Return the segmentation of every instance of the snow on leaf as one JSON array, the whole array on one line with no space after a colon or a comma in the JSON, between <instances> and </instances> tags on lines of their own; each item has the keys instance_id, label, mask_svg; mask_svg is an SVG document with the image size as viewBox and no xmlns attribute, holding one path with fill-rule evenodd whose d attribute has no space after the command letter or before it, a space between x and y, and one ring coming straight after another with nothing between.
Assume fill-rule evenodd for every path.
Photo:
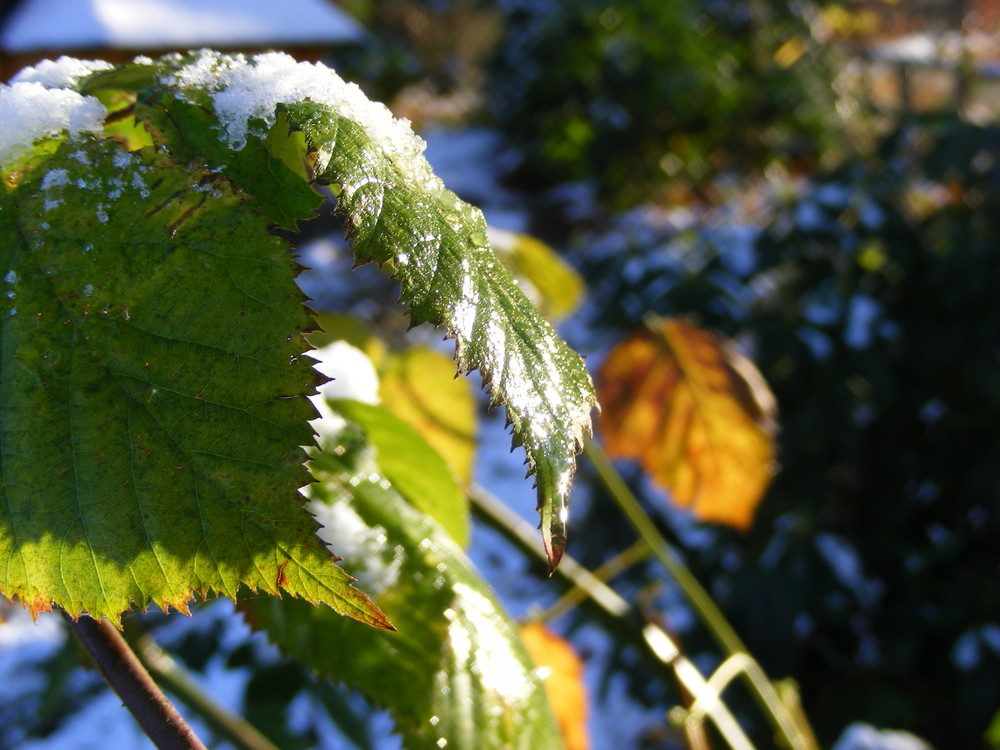
<instances>
[{"instance_id":1,"label":"snow on leaf","mask_svg":"<svg viewBox=\"0 0 1000 750\"><path fill-rule=\"evenodd\" d=\"M589 424L594 392L581 360L554 335L490 252L482 215L444 189L422 157L422 143L407 127L324 67L296 64L280 54L247 59L202 53L86 71L63 60L44 82L23 81L0 90L5 160L0 210L0 265L5 285L0 316L0 592L21 599L34 613L54 605L115 620L132 605L186 608L192 596L237 595L241 589L286 592L381 627L391 627L382 613L331 560L295 490L309 481L302 466L314 411L306 398L318 385L303 336L315 326L293 281L298 268L270 229L276 223L291 229L323 200L313 186L335 185L359 262L375 260L398 276L414 322L442 324L456 341L460 369L481 369L493 403L502 403L537 480L543 542L554 568L564 548L568 496L577 450Z\"/></svg>"},{"instance_id":2,"label":"snow on leaf","mask_svg":"<svg viewBox=\"0 0 1000 750\"><path fill-rule=\"evenodd\" d=\"M668 489L678 506L689 507L701 520L723 522L740 529L748 528L761 498L772 478L775 455L774 399L752 362L734 352L717 336L678 319L663 319L650 329L637 332L615 346L600 370L601 428L609 456L638 459L657 483Z\"/></svg>"},{"instance_id":3,"label":"snow on leaf","mask_svg":"<svg viewBox=\"0 0 1000 750\"><path fill-rule=\"evenodd\" d=\"M570 350L530 303L490 249L483 214L445 189L423 157L424 144L404 121L396 120L383 105L371 102L359 90L323 66L296 62L286 55L272 53L250 58L206 52L154 63L156 83L138 93L135 116L145 123L156 141L177 152L199 154L211 170L221 170L243 190L264 200L266 215L283 223L298 210L299 201L241 166L247 151L273 154L268 145L279 131L305 140L301 160L316 183L336 186L338 210L345 215L357 262L382 264L398 279L413 322L443 325L456 343L458 367L463 371L480 370L493 404L504 404L516 444L524 447L530 472L536 476L543 543L553 570L565 547L569 491L582 438L590 429L590 413L596 404L592 384L580 357ZM84 93L121 85L122 76L99 72L82 83ZM297 170L288 155L271 159L271 166L285 176ZM213 130L204 125L216 120L221 124Z\"/></svg>"}]
</instances>

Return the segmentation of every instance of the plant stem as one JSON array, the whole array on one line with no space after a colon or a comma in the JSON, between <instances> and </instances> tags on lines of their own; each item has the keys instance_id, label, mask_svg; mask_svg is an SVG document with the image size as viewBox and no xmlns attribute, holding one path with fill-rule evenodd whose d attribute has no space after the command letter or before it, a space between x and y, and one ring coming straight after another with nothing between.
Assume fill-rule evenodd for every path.
<instances>
[{"instance_id":1,"label":"plant stem","mask_svg":"<svg viewBox=\"0 0 1000 750\"><path fill-rule=\"evenodd\" d=\"M168 654L161 649L150 634L146 633L139 638L137 651L141 660L162 685L207 723L218 736L240 750L279 750L276 746L242 717L220 705L198 685L186 671Z\"/></svg>"},{"instance_id":2,"label":"plant stem","mask_svg":"<svg viewBox=\"0 0 1000 750\"><path fill-rule=\"evenodd\" d=\"M659 559L687 596L705 625L727 655L719 672L708 681L715 689L708 694L717 696L731 679L729 673L743 675L752 686L752 691L775 728L792 750L814 750L818 747L808 725L792 714L781 700L774 686L738 636L714 601L656 528L601 447L592 440L585 440L584 450L605 486L640 536Z\"/></svg>"},{"instance_id":3,"label":"plant stem","mask_svg":"<svg viewBox=\"0 0 1000 750\"><path fill-rule=\"evenodd\" d=\"M65 610L60 610L70 629L80 641L109 685L118 695L146 734L160 750L207 750L187 723L155 683L120 633L105 619L98 621L85 614L74 620Z\"/></svg>"},{"instance_id":4,"label":"plant stem","mask_svg":"<svg viewBox=\"0 0 1000 750\"><path fill-rule=\"evenodd\" d=\"M655 623L646 623L641 629L641 641L653 657L672 669L680 682L704 708L698 716L708 716L733 750L753 750L753 746L732 714L711 685L682 653L667 633ZM473 486L468 493L474 511L525 551L541 560L546 560L545 552L538 546L535 531L530 524L481 487ZM564 555L555 573L585 592L598 609L619 623L633 610L629 604L595 575L568 555Z\"/></svg>"},{"instance_id":5,"label":"plant stem","mask_svg":"<svg viewBox=\"0 0 1000 750\"><path fill-rule=\"evenodd\" d=\"M658 558L683 591L723 650L729 655L746 652L746 648L719 608L655 526L601 448L593 440L586 440L584 449L585 453L613 498L643 540Z\"/></svg>"}]
</instances>

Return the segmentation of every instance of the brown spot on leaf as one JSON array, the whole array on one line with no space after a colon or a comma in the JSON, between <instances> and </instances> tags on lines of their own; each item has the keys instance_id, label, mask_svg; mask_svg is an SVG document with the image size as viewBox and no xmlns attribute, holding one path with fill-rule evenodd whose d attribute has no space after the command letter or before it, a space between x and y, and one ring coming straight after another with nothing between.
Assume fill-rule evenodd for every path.
<instances>
[{"instance_id":1,"label":"brown spot on leaf","mask_svg":"<svg viewBox=\"0 0 1000 750\"><path fill-rule=\"evenodd\" d=\"M278 566L278 571L276 579L276 585L279 587L283 587L288 585L288 580L285 574L285 569L288 564L290 560L286 559L285 561Z\"/></svg>"}]
</instances>

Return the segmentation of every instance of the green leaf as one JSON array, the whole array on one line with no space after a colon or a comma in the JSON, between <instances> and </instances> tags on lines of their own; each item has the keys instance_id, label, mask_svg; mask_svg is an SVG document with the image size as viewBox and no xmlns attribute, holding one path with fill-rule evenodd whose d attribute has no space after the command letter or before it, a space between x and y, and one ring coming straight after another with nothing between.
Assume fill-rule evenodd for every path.
<instances>
[{"instance_id":1,"label":"green leaf","mask_svg":"<svg viewBox=\"0 0 1000 750\"><path fill-rule=\"evenodd\" d=\"M308 143L321 150L337 144L321 177L342 187L338 207L347 215L358 262L391 263L414 324L426 322L445 326L456 342L458 366L465 371L480 370L492 404L504 404L513 427L515 444L523 446L537 483L542 537L551 570L556 568L565 548L570 486L584 433L590 431L590 412L596 402L590 378L578 354L570 350L536 311L489 248L483 214L443 188L439 180L405 160L374 148L361 125L338 117L328 106L311 102L287 106L291 119L302 127Z\"/></svg>"},{"instance_id":2,"label":"green leaf","mask_svg":"<svg viewBox=\"0 0 1000 750\"><path fill-rule=\"evenodd\" d=\"M321 150L337 144L321 177L342 187L338 206L347 216L355 254L359 262L391 263L414 324L426 322L447 327L448 335L456 339L458 367L466 372L479 369L493 404L505 404L515 443L525 448L530 471L536 478L543 539L551 570L557 566L565 548L569 492L583 435L590 430L590 412L596 403L591 382L579 356L570 350L532 306L490 250L482 212L460 201L426 170L374 147L361 125L339 117L325 104L305 103L287 106L290 118L301 126L310 145Z\"/></svg>"},{"instance_id":3,"label":"green leaf","mask_svg":"<svg viewBox=\"0 0 1000 750\"><path fill-rule=\"evenodd\" d=\"M379 467L398 492L422 513L432 518L463 548L468 544L468 503L444 460L416 431L385 408L348 399L336 399L329 402L333 410L359 426L376 452Z\"/></svg>"},{"instance_id":4,"label":"green leaf","mask_svg":"<svg viewBox=\"0 0 1000 750\"><path fill-rule=\"evenodd\" d=\"M294 280L297 270L284 243L268 233L269 223L220 176L175 164L168 156L150 149L128 154L113 141L65 141L0 198L0 442L0 592L17 597L35 613L58 604L75 616L83 612L117 621L124 610L153 603L186 611L193 594L235 596L242 586L278 595L281 590L386 628L389 622L337 565L315 535L315 524L303 510L297 488L309 482L302 446L313 442L308 421L315 413L305 396L314 392L319 378L302 353L314 324Z\"/></svg>"},{"instance_id":5,"label":"green leaf","mask_svg":"<svg viewBox=\"0 0 1000 750\"><path fill-rule=\"evenodd\" d=\"M332 186L348 225L357 261L384 264L398 279L413 322L442 325L456 342L458 367L464 371L480 370L493 404L505 404L515 443L524 447L530 472L536 476L543 542L553 569L564 551L569 491L582 438L590 429L590 414L595 402L592 384L581 359L554 334L491 251L482 214L445 189L422 156L423 144L404 123L394 121L386 108L369 100L325 67L300 64L281 54L262 55L251 60L205 52L193 57L160 60L157 84L139 92L135 110L158 144L222 171L243 190L261 199L273 220L283 222L309 201L278 188L293 171L288 153L275 150L275 139L290 127L305 145L301 160L316 182ZM89 92L108 84L108 74L97 74L82 85ZM270 181L259 169L263 157L280 177Z\"/></svg>"},{"instance_id":6,"label":"green leaf","mask_svg":"<svg viewBox=\"0 0 1000 750\"><path fill-rule=\"evenodd\" d=\"M313 323L292 280L297 270L281 242L267 234L272 221L291 228L322 200L311 184L335 185L359 262L377 260L398 275L414 321L442 324L457 341L459 368L481 369L493 403L503 403L538 483L543 539L552 567L563 553L569 486L595 397L580 359L554 335L489 251L482 215L444 189L421 155L422 141L330 71L271 53L252 60L203 53L93 74L76 85L111 106L103 142L99 134L42 132L6 179L0 214L0 267L9 286L0 323L0 561L0 591L23 600L35 612L56 605L114 619L133 604L185 608L192 594L235 596L242 586L274 593L284 590L379 625L389 623L334 564L311 533L314 524L296 507L311 408L301 397L315 390L316 376L301 354ZM130 153L121 147L145 142L128 118L133 113L155 146ZM98 129L93 100L86 100L86 130Z\"/></svg>"},{"instance_id":7,"label":"green leaf","mask_svg":"<svg viewBox=\"0 0 1000 750\"><path fill-rule=\"evenodd\" d=\"M379 603L397 626L398 632L378 631L291 600L255 599L241 604L252 624L265 630L282 649L322 672L361 690L375 701L391 709L408 750L466 749L470 750L558 748L563 744L542 687L511 623L454 541L435 522L418 512L389 485L357 431L347 429L336 450L322 453L311 465L319 483L311 486L313 511L334 523L333 535L348 535L353 528L356 549L345 553L346 558L377 593Z\"/></svg>"}]
</instances>

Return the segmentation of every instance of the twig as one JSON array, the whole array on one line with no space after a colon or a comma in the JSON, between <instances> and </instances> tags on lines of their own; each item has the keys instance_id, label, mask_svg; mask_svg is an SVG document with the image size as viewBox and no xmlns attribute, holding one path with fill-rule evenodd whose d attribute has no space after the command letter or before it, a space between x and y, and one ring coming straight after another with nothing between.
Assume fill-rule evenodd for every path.
<instances>
[{"instance_id":1,"label":"twig","mask_svg":"<svg viewBox=\"0 0 1000 750\"><path fill-rule=\"evenodd\" d=\"M86 649L109 685L118 695L146 734L160 750L207 750L184 719L159 688L119 632L105 619L98 621L85 614L74 620L65 610L60 610L69 627Z\"/></svg>"},{"instance_id":2,"label":"twig","mask_svg":"<svg viewBox=\"0 0 1000 750\"><path fill-rule=\"evenodd\" d=\"M585 444L585 453L598 473L601 480L632 525L681 588L723 650L729 655L746 652L746 648L713 600L659 532L600 447L589 439Z\"/></svg>"},{"instance_id":3,"label":"twig","mask_svg":"<svg viewBox=\"0 0 1000 750\"><path fill-rule=\"evenodd\" d=\"M163 686L205 721L218 735L240 750L279 750L263 734L243 718L220 705L198 685L184 669L168 654L161 649L150 634L146 633L139 638L137 646L140 659Z\"/></svg>"}]
</instances>

